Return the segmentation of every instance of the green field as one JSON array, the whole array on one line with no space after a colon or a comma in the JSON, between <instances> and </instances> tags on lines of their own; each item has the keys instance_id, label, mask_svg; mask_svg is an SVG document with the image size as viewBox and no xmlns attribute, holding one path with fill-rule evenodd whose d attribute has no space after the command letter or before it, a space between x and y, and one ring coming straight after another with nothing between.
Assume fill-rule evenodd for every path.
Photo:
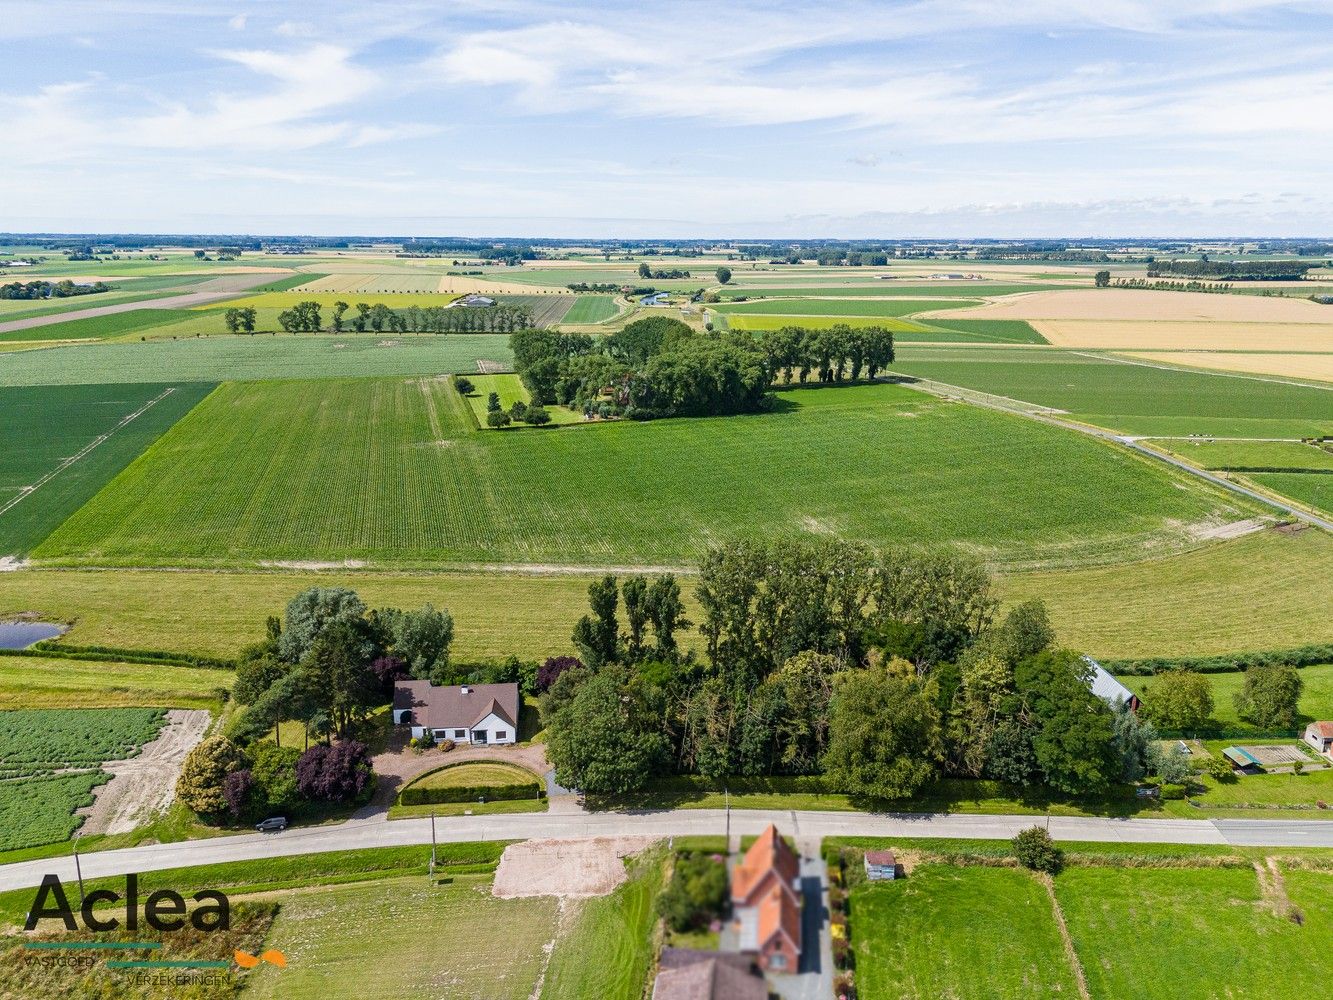
<instances>
[{"instance_id":1,"label":"green field","mask_svg":"<svg viewBox=\"0 0 1333 1000\"><path fill-rule=\"evenodd\" d=\"M84 311L98 307L164 298L193 291L189 286L205 280L208 276L166 276L116 283L111 291L70 297L41 300L0 300L0 323L32 318ZM24 280L45 279L47 274L28 276Z\"/></svg>"},{"instance_id":2,"label":"green field","mask_svg":"<svg viewBox=\"0 0 1333 1000\"><path fill-rule=\"evenodd\" d=\"M931 321L929 325L932 331L936 329L945 330L961 335L964 339L975 342L990 341L1000 343L1031 344L1047 344L1046 339L1025 321L999 320L980 320L941 319Z\"/></svg>"},{"instance_id":3,"label":"green field","mask_svg":"<svg viewBox=\"0 0 1333 1000\"><path fill-rule=\"evenodd\" d=\"M870 300L835 301L813 298L803 299L779 299L717 304L709 307L728 316L759 315L824 316L899 317L927 311L966 307L981 304L977 299L926 299L894 298Z\"/></svg>"},{"instance_id":4,"label":"green field","mask_svg":"<svg viewBox=\"0 0 1333 1000\"><path fill-rule=\"evenodd\" d=\"M840 325L855 327L880 327L893 331L897 340L948 341L956 337L959 342L969 339L961 335L930 331L923 325L914 321L897 318L826 316L755 315L729 313L714 313L717 323L729 328L758 331L775 330L783 327L794 326L810 329L825 329Z\"/></svg>"},{"instance_id":5,"label":"green field","mask_svg":"<svg viewBox=\"0 0 1333 1000\"><path fill-rule=\"evenodd\" d=\"M1298 873L1290 876L1308 921L1302 927L1265 905L1255 872L1248 867L1163 869L1137 868L1070 868L1056 879L1057 896L1094 1000L1180 1000L1258 996L1280 1000L1305 996L1321 987L1331 969L1324 941L1333 915L1333 882L1328 874Z\"/></svg>"},{"instance_id":6,"label":"green field","mask_svg":"<svg viewBox=\"0 0 1333 1000\"><path fill-rule=\"evenodd\" d=\"M999 296L1033 291L1067 289L1072 286L1065 284L1008 284L984 281L948 281L926 284L902 284L897 280L880 280L871 275L863 275L860 284L825 285L816 280L802 286L781 286L771 287L755 281L739 281L734 277L732 283L721 290L721 295L728 300L740 295L754 297L861 297L884 296L923 297L958 297Z\"/></svg>"},{"instance_id":7,"label":"green field","mask_svg":"<svg viewBox=\"0 0 1333 1000\"><path fill-rule=\"evenodd\" d=\"M215 704L215 689L231 687L231 671L152 664L73 660L52 655L43 657L21 656L0 656L0 710L27 708L104 708L146 706L170 708L207 708Z\"/></svg>"},{"instance_id":8,"label":"green field","mask_svg":"<svg viewBox=\"0 0 1333 1000\"><path fill-rule=\"evenodd\" d=\"M835 534L881 544L906 541L962 544L1010 566L1115 560L1186 543L1176 523L1248 514L1207 486L1177 481L1144 460L1054 427L888 385L795 390L779 393L778 412L744 417L585 425L538 434L477 434L451 385L434 379L225 383L33 552L42 560L116 565L236 565L264 560L361 559L389 563L694 563L709 540L742 529L775 538ZM826 475L804 475L812 459Z\"/></svg>"},{"instance_id":9,"label":"green field","mask_svg":"<svg viewBox=\"0 0 1333 1000\"><path fill-rule=\"evenodd\" d=\"M1174 453L1208 470L1260 471L1333 470L1333 453L1320 447L1293 441L1250 441L1222 440L1202 441L1169 439L1145 442Z\"/></svg>"},{"instance_id":10,"label":"green field","mask_svg":"<svg viewBox=\"0 0 1333 1000\"><path fill-rule=\"evenodd\" d=\"M653 928L658 919L653 904L664 883L664 862L660 852L650 851L628 862L631 878L610 895L580 901L572 924L559 941L547 969L540 1000L583 1000L594 997L604 1000L641 1000L654 962Z\"/></svg>"},{"instance_id":11,"label":"green field","mask_svg":"<svg viewBox=\"0 0 1333 1000\"><path fill-rule=\"evenodd\" d=\"M306 1000L393 998L416 996L528 1000L546 960L543 948L557 936L558 901L553 897L496 900L489 892L490 876L459 876L437 885L421 877L381 881L363 885L332 886L285 894L265 947L283 950L288 962L286 970L264 965L247 978L246 997Z\"/></svg>"},{"instance_id":12,"label":"green field","mask_svg":"<svg viewBox=\"0 0 1333 1000\"><path fill-rule=\"evenodd\" d=\"M1246 437L1305 437L1333 434L1333 390L1257 378L1247 378L1126 363L1102 356L1052 350L985 348L914 347L904 346L892 368L894 373L924 378L1064 410L1082 421L1122 431L1150 436L1201 434Z\"/></svg>"},{"instance_id":13,"label":"green field","mask_svg":"<svg viewBox=\"0 0 1333 1000\"><path fill-rule=\"evenodd\" d=\"M1246 474L1254 481L1276 492L1318 509L1326 514L1333 514L1333 475L1310 473L1266 473L1264 474Z\"/></svg>"},{"instance_id":14,"label":"green field","mask_svg":"<svg viewBox=\"0 0 1333 1000\"><path fill-rule=\"evenodd\" d=\"M531 402L531 396L517 374L501 374L497 375L468 375L474 387L473 392L465 397L480 429L492 430L487 424L489 394L496 391L502 409L508 411L515 402L521 401L526 404ZM553 405L544 408L551 418L551 425L557 425L582 422L582 415L562 406ZM519 428L525 425L511 425L511 428Z\"/></svg>"},{"instance_id":15,"label":"green field","mask_svg":"<svg viewBox=\"0 0 1333 1000\"><path fill-rule=\"evenodd\" d=\"M1036 878L1021 870L929 864L917 868L902 882L867 884L851 893L852 942L856 960L858 994L866 1000L931 1000L942 997L1012 998L1078 996L1074 975L1065 954L1046 891Z\"/></svg>"},{"instance_id":16,"label":"green field","mask_svg":"<svg viewBox=\"0 0 1333 1000\"><path fill-rule=\"evenodd\" d=\"M100 771L85 771L58 775L43 775L18 779L0 780L0 851L16 850L66 841L83 822L83 817L74 815L75 810L93 804L92 790L109 779L109 775Z\"/></svg>"},{"instance_id":17,"label":"green field","mask_svg":"<svg viewBox=\"0 0 1333 1000\"><path fill-rule=\"evenodd\" d=\"M574 304L560 321L567 324L583 324L598 323L616 316L618 309L612 296L606 295L585 294L578 296Z\"/></svg>"},{"instance_id":18,"label":"green field","mask_svg":"<svg viewBox=\"0 0 1333 1000\"><path fill-rule=\"evenodd\" d=\"M207 382L180 385L138 384L0 388L0 554L21 555L29 551L213 389ZM23 488L34 487L24 496Z\"/></svg>"},{"instance_id":19,"label":"green field","mask_svg":"<svg viewBox=\"0 0 1333 1000\"><path fill-rule=\"evenodd\" d=\"M156 309L136 309L128 311L35 326L0 334L0 342L25 342L71 340L101 340L149 330L190 319L193 314L188 310Z\"/></svg>"},{"instance_id":20,"label":"green field","mask_svg":"<svg viewBox=\"0 0 1333 1000\"><path fill-rule=\"evenodd\" d=\"M1242 737L1259 731L1254 726L1241 720L1236 712L1233 699L1243 686L1244 673L1232 672L1207 674L1214 701L1214 709L1208 729ZM1325 664L1301 668L1300 673L1304 686L1299 706L1298 728L1303 728L1309 721L1333 719L1333 665ZM1120 681L1146 701L1150 698L1154 678L1141 676L1119 676Z\"/></svg>"},{"instance_id":21,"label":"green field","mask_svg":"<svg viewBox=\"0 0 1333 1000\"><path fill-rule=\"evenodd\" d=\"M139 382L146 376L173 381L203 381L444 374L476 371L478 358L509 365L512 360L505 336L465 334L435 335L307 335L223 336L184 340L157 340L68 346L0 354L0 386Z\"/></svg>"}]
</instances>

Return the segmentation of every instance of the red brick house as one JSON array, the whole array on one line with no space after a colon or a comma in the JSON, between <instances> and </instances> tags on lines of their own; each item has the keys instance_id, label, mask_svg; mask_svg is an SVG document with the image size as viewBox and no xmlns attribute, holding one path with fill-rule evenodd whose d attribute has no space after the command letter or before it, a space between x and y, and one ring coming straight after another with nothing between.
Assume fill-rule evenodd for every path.
<instances>
[{"instance_id":1,"label":"red brick house","mask_svg":"<svg viewBox=\"0 0 1333 1000\"><path fill-rule=\"evenodd\" d=\"M794 972L798 970L801 947L801 902L798 858L771 824L751 846L732 873L731 895L734 915L739 925L741 952L754 954L761 969L777 972Z\"/></svg>"}]
</instances>

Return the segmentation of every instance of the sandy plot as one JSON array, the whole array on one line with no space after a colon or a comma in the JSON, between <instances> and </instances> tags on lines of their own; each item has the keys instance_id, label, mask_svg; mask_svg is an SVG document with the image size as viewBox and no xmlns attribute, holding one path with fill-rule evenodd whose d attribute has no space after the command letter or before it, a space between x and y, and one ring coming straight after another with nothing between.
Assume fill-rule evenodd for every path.
<instances>
[{"instance_id":1,"label":"sandy plot","mask_svg":"<svg viewBox=\"0 0 1333 1000\"><path fill-rule=\"evenodd\" d=\"M1248 353L1244 354L1205 352L1125 352L1126 357L1177 365L1254 374L1262 374L1333 382L1333 353L1319 354Z\"/></svg>"},{"instance_id":2,"label":"sandy plot","mask_svg":"<svg viewBox=\"0 0 1333 1000\"><path fill-rule=\"evenodd\" d=\"M541 294L544 286L510 281L492 279L486 276L442 275L439 280L438 292L457 294L475 292L488 293L531 294ZM577 280L572 276L571 281Z\"/></svg>"},{"instance_id":3,"label":"sandy plot","mask_svg":"<svg viewBox=\"0 0 1333 1000\"><path fill-rule=\"evenodd\" d=\"M1006 297L975 309L937 312L936 318L1010 319L1020 320L1149 321L1257 323L1290 323L1333 324L1333 308L1304 299L1231 294L1195 293L1125 289L1078 289L1022 293Z\"/></svg>"},{"instance_id":4,"label":"sandy plot","mask_svg":"<svg viewBox=\"0 0 1333 1000\"><path fill-rule=\"evenodd\" d=\"M1053 345L1072 348L1093 349L1149 349L1192 351L1333 351L1333 323L1322 325L1298 323L1094 321L1051 320L1035 320L1030 324Z\"/></svg>"},{"instance_id":5,"label":"sandy plot","mask_svg":"<svg viewBox=\"0 0 1333 1000\"><path fill-rule=\"evenodd\" d=\"M114 776L112 780L98 789L82 832L112 834L129 832L167 808L174 799L176 783L185 757L203 737L209 725L210 713L206 710L173 710L167 713L167 722L155 740L145 745L137 757L104 763L103 769Z\"/></svg>"},{"instance_id":6,"label":"sandy plot","mask_svg":"<svg viewBox=\"0 0 1333 1000\"><path fill-rule=\"evenodd\" d=\"M492 888L493 895L503 898L550 895L565 897L586 897L606 895L626 880L626 869L622 859L643 850L654 841L650 837L624 837L577 840L533 840L511 845L505 849L495 875Z\"/></svg>"}]
</instances>

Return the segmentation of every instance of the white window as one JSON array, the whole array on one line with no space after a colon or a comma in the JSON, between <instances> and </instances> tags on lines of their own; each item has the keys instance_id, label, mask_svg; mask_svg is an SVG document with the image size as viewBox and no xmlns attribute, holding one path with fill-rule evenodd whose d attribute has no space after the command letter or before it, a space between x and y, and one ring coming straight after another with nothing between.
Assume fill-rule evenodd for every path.
<instances>
[{"instance_id":1,"label":"white window","mask_svg":"<svg viewBox=\"0 0 1333 1000\"><path fill-rule=\"evenodd\" d=\"M459 739L466 738L466 730L460 729L456 729L454 732L454 738Z\"/></svg>"},{"instance_id":2,"label":"white window","mask_svg":"<svg viewBox=\"0 0 1333 1000\"><path fill-rule=\"evenodd\" d=\"M776 970L785 970L787 963L786 955L779 952L772 954L769 963L770 967Z\"/></svg>"},{"instance_id":3,"label":"white window","mask_svg":"<svg viewBox=\"0 0 1333 1000\"><path fill-rule=\"evenodd\" d=\"M496 742L506 740L508 737L507 731L495 731L495 738Z\"/></svg>"}]
</instances>

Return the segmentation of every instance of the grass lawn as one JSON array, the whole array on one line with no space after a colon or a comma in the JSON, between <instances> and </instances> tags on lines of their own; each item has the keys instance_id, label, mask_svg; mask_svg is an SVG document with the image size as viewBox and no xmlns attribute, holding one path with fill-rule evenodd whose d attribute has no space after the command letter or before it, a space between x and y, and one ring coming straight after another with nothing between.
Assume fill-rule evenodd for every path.
<instances>
[{"instance_id":1,"label":"grass lawn","mask_svg":"<svg viewBox=\"0 0 1333 1000\"><path fill-rule=\"evenodd\" d=\"M431 816L444 817L542 812L548 811L549 807L548 800L544 799L537 799L494 801L483 803L476 802L452 803L445 803L430 805L402 805L396 802L389 809L389 819L427 818Z\"/></svg>"},{"instance_id":2,"label":"grass lawn","mask_svg":"<svg viewBox=\"0 0 1333 1000\"><path fill-rule=\"evenodd\" d=\"M0 388L0 555L24 555L37 544L209 393L213 387L205 383L176 384L138 384Z\"/></svg>"},{"instance_id":3,"label":"grass lawn","mask_svg":"<svg viewBox=\"0 0 1333 1000\"><path fill-rule=\"evenodd\" d=\"M681 565L695 563L708 541L742 530L773 538L848 537L875 544L950 543L970 548L1011 569L1107 562L1196 544L1180 525L1250 515L1251 509L1208 485L1181 481L1154 463L1058 428L885 384L781 391L776 412L738 417L602 423L547 433L482 434L474 430L457 393L442 380L397 378L224 384L33 552L36 558L65 564L235 566L283 560L357 560L400 566L512 563Z\"/></svg>"},{"instance_id":4,"label":"grass lawn","mask_svg":"<svg viewBox=\"0 0 1333 1000\"><path fill-rule=\"evenodd\" d=\"M613 296L589 294L578 296L574 304L560 321L565 324L585 324L598 323L614 317L618 310Z\"/></svg>"},{"instance_id":5,"label":"grass lawn","mask_svg":"<svg viewBox=\"0 0 1333 1000\"><path fill-rule=\"evenodd\" d=\"M986 348L904 346L892 368L894 373L920 377L1061 409L1087 423L1151 437L1198 434L1243 437L1308 437L1333 434L1333 393L1326 389L1258 378L1246 378L1133 364L1093 355L1054 350Z\"/></svg>"},{"instance_id":6,"label":"grass lawn","mask_svg":"<svg viewBox=\"0 0 1333 1000\"><path fill-rule=\"evenodd\" d=\"M156 340L78 345L0 354L0 385L58 385L141 382L146 378L186 382L205 382L286 378L323 378L377 376L433 375L476 371L478 358L508 365L512 359L505 336L484 334L286 335L226 335L175 340Z\"/></svg>"},{"instance_id":7,"label":"grass lawn","mask_svg":"<svg viewBox=\"0 0 1333 1000\"><path fill-rule=\"evenodd\" d=\"M491 431L487 424L489 394L494 391L498 394L501 408L507 411L517 402L530 403L531 395L517 374L499 374L495 375L467 375L468 379L473 383L474 390L465 397L480 428ZM545 408L553 425L583 422L582 415L562 406L552 405ZM510 429L519 429L528 425L514 424Z\"/></svg>"},{"instance_id":8,"label":"grass lawn","mask_svg":"<svg viewBox=\"0 0 1333 1000\"><path fill-rule=\"evenodd\" d=\"M556 936L557 902L553 897L501 900L489 895L490 876L457 876L444 885L430 884L423 876L362 885L307 889L279 895L280 911L264 946L282 950L288 959L286 970L264 965L250 975L245 995L263 998L330 1000L334 998L485 997L489 1000L527 1000L533 990L545 959L543 948Z\"/></svg>"},{"instance_id":9,"label":"grass lawn","mask_svg":"<svg viewBox=\"0 0 1333 1000\"><path fill-rule=\"evenodd\" d=\"M665 859L662 851L655 849L627 862L632 866L629 880L609 896L588 899L572 904L579 907L571 925L560 939L547 969L540 1000L641 1000L657 952L652 938L657 919L654 903L665 882Z\"/></svg>"},{"instance_id":10,"label":"grass lawn","mask_svg":"<svg viewBox=\"0 0 1333 1000\"><path fill-rule=\"evenodd\" d=\"M1214 703L1214 708L1209 729L1241 737L1262 731L1240 719L1234 706L1234 697L1242 689L1245 673L1238 671L1203 675L1210 681ZM1301 668L1299 673L1304 685L1299 706L1298 728L1303 728L1309 721L1333 719L1333 664L1322 664ZM1141 676L1119 676L1120 681L1145 700L1150 699L1154 678Z\"/></svg>"},{"instance_id":11,"label":"grass lawn","mask_svg":"<svg viewBox=\"0 0 1333 1000\"><path fill-rule=\"evenodd\" d=\"M1326 877L1308 893L1310 922L1304 927L1272 912L1263 902L1256 874L1250 867L1182 869L1111 868L1069 868L1056 879L1056 893L1095 1000L1185 1000L1257 996L1274 999L1303 997L1320 989L1333 968L1326 945L1331 900Z\"/></svg>"},{"instance_id":12,"label":"grass lawn","mask_svg":"<svg viewBox=\"0 0 1333 1000\"><path fill-rule=\"evenodd\" d=\"M97 708L130 707L210 708L216 706L215 689L230 688L233 678L231 671L173 666L62 659L55 655L39 657L0 656L0 710L23 708Z\"/></svg>"},{"instance_id":13,"label":"grass lawn","mask_svg":"<svg viewBox=\"0 0 1333 1000\"><path fill-rule=\"evenodd\" d=\"M1333 475L1310 473L1267 473L1265 474L1248 474L1249 478L1273 491L1281 494L1328 514L1333 514Z\"/></svg>"},{"instance_id":14,"label":"grass lawn","mask_svg":"<svg viewBox=\"0 0 1333 1000\"><path fill-rule=\"evenodd\" d=\"M534 772L517 765L496 761L472 761L455 764L446 764L415 779L406 787L433 788L448 788L464 786L496 786L527 785L542 780Z\"/></svg>"},{"instance_id":15,"label":"grass lawn","mask_svg":"<svg viewBox=\"0 0 1333 1000\"><path fill-rule=\"evenodd\" d=\"M865 885L853 891L850 901L852 943L856 959L858 995L866 1000L931 1000L942 997L1012 998L1077 996L1075 977L1063 948L1046 890L1034 876L1019 869L968 867L932 864L919 867L901 881Z\"/></svg>"}]
</instances>

